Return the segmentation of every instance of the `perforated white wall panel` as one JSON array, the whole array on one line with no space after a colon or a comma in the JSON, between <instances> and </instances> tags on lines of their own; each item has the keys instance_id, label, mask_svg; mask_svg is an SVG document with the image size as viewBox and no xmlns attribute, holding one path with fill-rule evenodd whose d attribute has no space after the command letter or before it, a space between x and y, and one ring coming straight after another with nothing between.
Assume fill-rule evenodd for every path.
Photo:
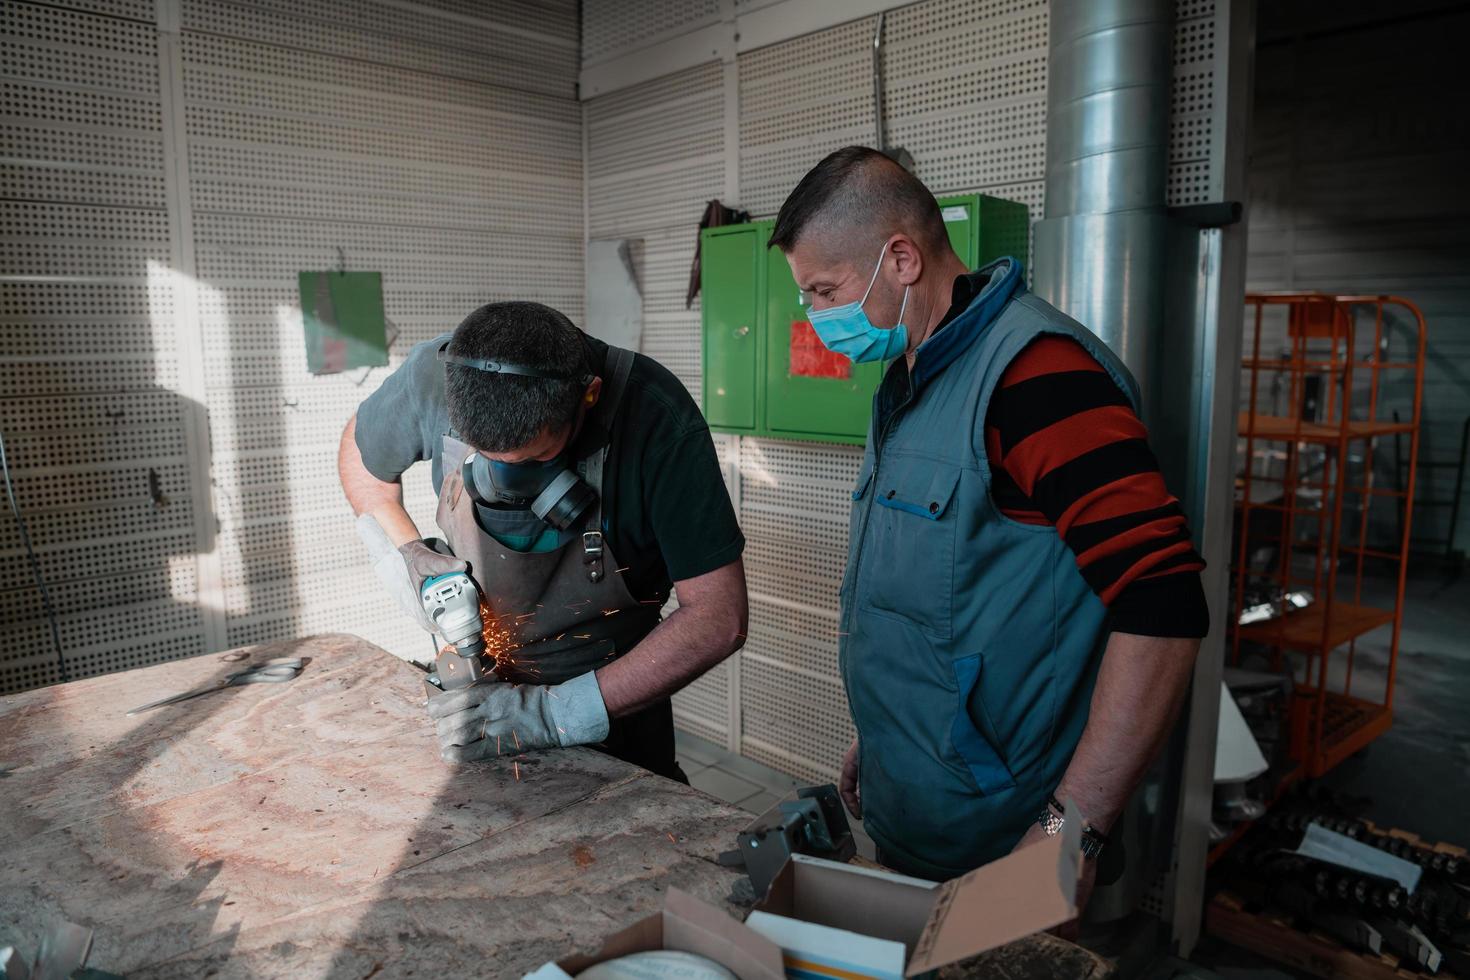
<instances>
[{"instance_id":1,"label":"perforated white wall panel","mask_svg":"<svg viewBox=\"0 0 1470 980\"><path fill-rule=\"evenodd\" d=\"M55 606L69 676L75 677L202 652L201 623L196 597L195 483L187 460L186 425L193 406L180 394L178 353L173 328L174 290L149 269L168 264L170 253L156 38L152 1L73 3L74 9L9 2L0 7L0 290L0 419L15 485ZM7 507L0 519L0 616L7 641L0 653L0 693L55 682L62 677L17 527Z\"/></svg>"},{"instance_id":2,"label":"perforated white wall panel","mask_svg":"<svg viewBox=\"0 0 1470 980\"><path fill-rule=\"evenodd\" d=\"M875 141L870 53L876 18L870 17L740 55L723 88L719 62L587 101L589 219L593 236L644 235L649 243L644 351L665 360L697 395L700 347L698 310L682 312L682 295L702 200L720 195L727 168L734 168L738 195L727 203L771 217L802 174L833 148ZM678 724L803 779L832 779L853 731L836 669L836 598L846 554L847 496L861 455L855 449L733 437L734 490L747 539L746 566L753 601L748 643L737 660L675 699ZM885 29L886 118L889 144L905 146L915 156L918 174L937 194L979 191L1028 204L1033 221L1043 213L1048 22L1047 0L932 0L890 10ZM1170 204L1216 199L1219 190L1210 183L1214 109L1214 2L1178 0L1169 193ZM713 9L687 4L682 27L666 2L613 3L589 0L584 5L584 64L595 63L718 19ZM722 98L736 103L736 146L722 138ZM764 5L757 0L738 0L736 13Z\"/></svg>"},{"instance_id":3,"label":"perforated white wall panel","mask_svg":"<svg viewBox=\"0 0 1470 980\"><path fill-rule=\"evenodd\" d=\"M1176 0L1176 22L1174 39L1167 202L1170 207L1221 200L1222 170L1217 161L1223 149L1223 132L1217 108L1223 108L1224 95L1217 91L1225 72L1217 72L1216 21L1218 12L1214 0Z\"/></svg>"},{"instance_id":4,"label":"perforated white wall panel","mask_svg":"<svg viewBox=\"0 0 1470 980\"><path fill-rule=\"evenodd\" d=\"M582 4L582 63L589 64L671 38L717 21L721 13L722 0L641 0L632 3L619 0L585 0Z\"/></svg>"},{"instance_id":5,"label":"perforated white wall panel","mask_svg":"<svg viewBox=\"0 0 1470 980\"><path fill-rule=\"evenodd\" d=\"M363 559L335 473L336 443L345 420L388 371L316 379L307 375L295 273L338 266L339 248L351 268L383 272L387 313L397 330L393 367L412 344L450 328L478 304L497 299L537 299L582 317L582 111L574 100L578 27L574 0L486 5L475 1L182 0L178 64L170 63L153 0L73 0L59 4L5 3L0 14L0 417L16 485L58 611L61 637L72 677L204 652L211 621L218 641L234 645L328 630L351 630L402 653L430 642L386 605ZM56 681L60 675L16 527L7 509L0 525L0 609L9 641L0 657L0 692ZM410 510L431 534L434 495L424 466L406 478ZM170 183L170 146L187 155L187 182ZM201 567L219 580L218 598L202 607ZM190 454L208 424L213 465Z\"/></svg>"}]
</instances>

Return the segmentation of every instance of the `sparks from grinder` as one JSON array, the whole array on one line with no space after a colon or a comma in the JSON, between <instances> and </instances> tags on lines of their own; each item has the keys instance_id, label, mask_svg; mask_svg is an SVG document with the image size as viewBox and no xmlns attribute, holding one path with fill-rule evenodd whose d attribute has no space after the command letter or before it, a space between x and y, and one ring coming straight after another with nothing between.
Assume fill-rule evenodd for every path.
<instances>
[{"instance_id":1,"label":"sparks from grinder","mask_svg":"<svg viewBox=\"0 0 1470 980\"><path fill-rule=\"evenodd\" d=\"M421 594L425 612L445 642L436 659L436 672L429 685L446 691L500 678L509 680L519 673L538 673L531 665L518 663L515 653L521 646L516 640L516 628L536 615L534 611L514 616L509 623L498 617L468 574L458 572L432 578L425 583Z\"/></svg>"}]
</instances>

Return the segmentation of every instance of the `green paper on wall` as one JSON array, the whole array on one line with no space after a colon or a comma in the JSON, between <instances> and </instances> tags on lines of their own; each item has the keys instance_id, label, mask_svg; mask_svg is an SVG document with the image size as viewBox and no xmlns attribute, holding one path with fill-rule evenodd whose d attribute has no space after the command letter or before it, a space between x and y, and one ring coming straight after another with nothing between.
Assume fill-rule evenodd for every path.
<instances>
[{"instance_id":1,"label":"green paper on wall","mask_svg":"<svg viewBox=\"0 0 1470 980\"><path fill-rule=\"evenodd\" d=\"M300 271L298 275L300 305L302 310L308 369L314 375L333 374L356 368L388 365L388 343L386 333L381 272Z\"/></svg>"}]
</instances>

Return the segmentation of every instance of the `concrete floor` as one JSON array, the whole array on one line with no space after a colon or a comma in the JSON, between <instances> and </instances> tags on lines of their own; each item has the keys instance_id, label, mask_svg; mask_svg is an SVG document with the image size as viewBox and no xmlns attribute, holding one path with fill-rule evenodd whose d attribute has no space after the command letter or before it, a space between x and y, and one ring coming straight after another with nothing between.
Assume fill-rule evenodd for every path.
<instances>
[{"instance_id":1,"label":"concrete floor","mask_svg":"<svg viewBox=\"0 0 1470 980\"><path fill-rule=\"evenodd\" d=\"M1393 704L1394 715L1392 728L1366 749L1324 777L1324 785L1370 800L1365 814L1379 824L1411 830L1429 841L1440 841L1470 847L1470 575L1451 583L1433 569L1409 580ZM1381 690L1388 649L1386 629L1359 646L1352 690L1365 696ZM1375 581L1365 599L1374 603L1392 602L1391 583Z\"/></svg>"}]
</instances>

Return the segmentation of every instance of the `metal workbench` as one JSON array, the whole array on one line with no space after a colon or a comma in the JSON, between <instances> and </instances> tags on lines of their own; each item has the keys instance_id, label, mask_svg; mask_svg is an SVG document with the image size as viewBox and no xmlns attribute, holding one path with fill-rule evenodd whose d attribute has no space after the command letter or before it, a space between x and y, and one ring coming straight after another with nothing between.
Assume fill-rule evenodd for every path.
<instances>
[{"instance_id":1,"label":"metal workbench","mask_svg":"<svg viewBox=\"0 0 1470 980\"><path fill-rule=\"evenodd\" d=\"M0 941L32 951L47 924L62 918L97 930L90 965L134 977L203 975L269 977L513 976L617 929L657 908L672 884L742 916L728 898L737 875L713 861L750 817L733 807L589 749L549 751L456 768L439 761L419 672L358 637L326 635L147 667L0 698ZM243 664L286 655L312 658L301 676L288 684L250 684L128 718L127 709L238 670ZM1055 963L1058 977L1086 975L1076 947L1038 939L1032 966Z\"/></svg>"}]
</instances>

